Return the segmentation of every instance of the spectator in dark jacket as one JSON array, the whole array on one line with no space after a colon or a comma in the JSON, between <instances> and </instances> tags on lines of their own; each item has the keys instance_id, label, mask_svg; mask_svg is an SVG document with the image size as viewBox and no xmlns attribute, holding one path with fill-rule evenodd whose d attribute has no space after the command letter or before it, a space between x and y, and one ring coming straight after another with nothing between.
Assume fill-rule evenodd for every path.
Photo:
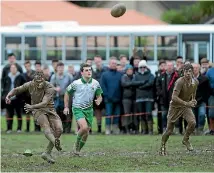
<instances>
[{"instance_id":1,"label":"spectator in dark jacket","mask_svg":"<svg viewBox=\"0 0 214 173\"><path fill-rule=\"evenodd\" d=\"M153 134L153 124L152 109L154 100L153 95L154 76L149 69L145 60L141 60L138 67L138 72L135 76L133 84L135 84L133 85L139 84L136 89L136 94L137 112L140 113L145 113L141 116L141 123L142 133L145 134ZM148 128L148 132L147 130Z\"/></svg>"},{"instance_id":2,"label":"spectator in dark jacket","mask_svg":"<svg viewBox=\"0 0 214 173\"><path fill-rule=\"evenodd\" d=\"M209 81L207 77L201 74L200 73L200 65L195 63L193 65L192 63L194 70L194 76L199 82L198 88L197 89L196 96L197 106L193 109L196 117L196 129L198 134L202 134L204 129L206 116L206 104L208 101L209 97L211 93L211 89L209 83Z\"/></svg>"},{"instance_id":3,"label":"spectator in dark jacket","mask_svg":"<svg viewBox=\"0 0 214 173\"><path fill-rule=\"evenodd\" d=\"M113 129L112 129L114 134L119 134L119 132L120 132L118 127L119 123L120 108L121 94L121 79L122 73L118 72L116 69L117 64L117 60L115 57L111 57L109 63L109 70L105 71L101 77L101 86L103 90L104 99L106 111L106 116L116 115L114 116L117 116L113 118ZM111 127L112 121L111 123L111 118L106 118L106 134L110 134L111 132Z\"/></svg>"},{"instance_id":4,"label":"spectator in dark jacket","mask_svg":"<svg viewBox=\"0 0 214 173\"><path fill-rule=\"evenodd\" d=\"M17 132L21 132L22 128L22 117L21 113L23 105L23 99L21 95L11 98L11 104L8 104L6 107L8 113L8 117L9 119L7 122L7 133L10 133L12 130L13 121L13 117L15 114L15 110L18 120L18 125ZM24 78L17 69L17 68L16 64L12 64L10 67L10 73L5 78L3 82L3 90L2 97L5 99L10 90L11 90L24 84L25 82Z\"/></svg>"},{"instance_id":5,"label":"spectator in dark jacket","mask_svg":"<svg viewBox=\"0 0 214 173\"><path fill-rule=\"evenodd\" d=\"M208 77L211 89L211 95L210 95L208 103L210 107L209 110L209 124L210 122L209 127L210 131L209 134L214 135L214 67L210 67L206 74L207 78Z\"/></svg>"},{"instance_id":6,"label":"spectator in dark jacket","mask_svg":"<svg viewBox=\"0 0 214 173\"><path fill-rule=\"evenodd\" d=\"M31 62L30 61L26 61L24 64L26 71L27 72L23 73L23 75L25 79L26 82L28 82L33 80L33 77L35 73L35 71L31 69Z\"/></svg>"},{"instance_id":7,"label":"spectator in dark jacket","mask_svg":"<svg viewBox=\"0 0 214 173\"><path fill-rule=\"evenodd\" d=\"M174 85L176 81L179 77L177 71L175 71L173 62L169 61L167 61L166 64L166 71L160 75L157 79L156 85L157 91L157 95L158 95L161 106L162 116L162 125L163 131L165 131L167 124L167 115L169 107L169 103L170 103L174 87Z\"/></svg>"},{"instance_id":8,"label":"spectator in dark jacket","mask_svg":"<svg viewBox=\"0 0 214 173\"><path fill-rule=\"evenodd\" d=\"M132 81L134 76L133 71L133 66L131 65L126 65L125 70L126 73L122 76L121 80L121 84L123 88L122 100L124 112L125 115L129 115L127 116L123 116L122 119L122 125L125 134L129 133L129 127L132 121L132 117L131 114L133 114L134 100L135 99L134 96L135 96L134 92L135 92L133 87L132 85Z\"/></svg>"},{"instance_id":9,"label":"spectator in dark jacket","mask_svg":"<svg viewBox=\"0 0 214 173\"><path fill-rule=\"evenodd\" d=\"M108 70L108 68L107 67L103 65L102 61L102 57L100 55L96 55L94 58L95 68L93 74L93 78L97 80L100 84L101 77L104 72ZM102 111L104 108L105 107L104 100L103 100L100 105L95 104L95 101L94 104L94 111L97 121L97 130L98 128L97 132L100 133L101 133L102 117Z\"/></svg>"},{"instance_id":10,"label":"spectator in dark jacket","mask_svg":"<svg viewBox=\"0 0 214 173\"><path fill-rule=\"evenodd\" d=\"M201 67L200 71L202 75L206 75L207 72L209 68L209 60L207 58L203 58L200 60L201 66Z\"/></svg>"},{"instance_id":11,"label":"spectator in dark jacket","mask_svg":"<svg viewBox=\"0 0 214 173\"><path fill-rule=\"evenodd\" d=\"M23 73L23 76L26 82L29 82L33 80L33 77L35 73L35 71L31 69L31 63L30 61L26 61L24 64L26 71L27 72ZM30 130L30 114L26 114L26 132L29 132ZM25 103L30 104L31 104L31 97L28 91L26 92L25 93ZM36 122L35 125L35 129L37 129L41 127L37 125L36 126ZM26 113L24 109L23 108L23 112L25 112Z\"/></svg>"},{"instance_id":12,"label":"spectator in dark jacket","mask_svg":"<svg viewBox=\"0 0 214 173\"><path fill-rule=\"evenodd\" d=\"M1 84L3 87L3 82L5 78L6 77L7 77L10 72L10 65L12 64L16 64L17 67L19 72L22 73L23 73L22 67L18 64L16 62L16 57L13 53L9 53L11 54L8 54L8 64L4 66L3 70L2 68ZM4 99L1 98L1 109L4 109L6 105L3 103L5 103ZM7 112L6 113L7 115Z\"/></svg>"},{"instance_id":13,"label":"spectator in dark jacket","mask_svg":"<svg viewBox=\"0 0 214 173\"><path fill-rule=\"evenodd\" d=\"M165 60L160 60L159 62L158 71L155 72L155 76L154 87L153 86L154 90L154 97L157 104L158 113L157 117L158 125L157 130L158 128L158 134L162 134L163 133L162 120L162 115L160 111L161 111L161 106L160 99L161 99L158 95L157 91L157 87L159 80L160 76L164 73L165 73L166 69L166 64Z\"/></svg>"}]
</instances>

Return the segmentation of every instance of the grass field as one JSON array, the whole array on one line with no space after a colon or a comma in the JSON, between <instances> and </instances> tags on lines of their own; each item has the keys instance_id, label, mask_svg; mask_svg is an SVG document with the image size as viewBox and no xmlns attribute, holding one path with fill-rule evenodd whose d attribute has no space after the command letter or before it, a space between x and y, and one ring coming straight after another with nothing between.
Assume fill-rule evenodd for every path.
<instances>
[{"instance_id":1,"label":"grass field","mask_svg":"<svg viewBox=\"0 0 214 173\"><path fill-rule=\"evenodd\" d=\"M168 172L174 171L189 172L214 172L214 140L213 136L192 136L191 141L195 148L195 152L187 152L184 146L181 144L182 136L171 136L167 146L168 156L159 156L158 152L160 145L161 135L148 136L136 135L132 136L124 135L113 136L97 135L91 135L88 139L88 141L82 151L82 157L76 157L71 155L70 152L77 136L70 134L64 134L61 139L63 148L61 153L54 149L53 154L57 161L55 164L51 165L42 160L40 156L47 144L47 140L41 133L37 134L34 133L30 134L25 133L17 134L16 133L8 134L2 133L1 140L1 171L4 172L75 172L122 172L143 172L147 171ZM31 157L26 157L21 154L27 149L31 149L34 155ZM4 129L5 125L2 118L2 129Z\"/></svg>"}]
</instances>

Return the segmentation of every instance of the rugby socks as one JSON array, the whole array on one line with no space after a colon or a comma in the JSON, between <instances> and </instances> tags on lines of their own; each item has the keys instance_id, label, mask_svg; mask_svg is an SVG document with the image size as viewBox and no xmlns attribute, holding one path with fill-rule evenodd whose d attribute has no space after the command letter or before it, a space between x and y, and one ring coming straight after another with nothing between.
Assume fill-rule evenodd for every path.
<instances>
[{"instance_id":1,"label":"rugby socks","mask_svg":"<svg viewBox=\"0 0 214 173\"><path fill-rule=\"evenodd\" d=\"M77 150L81 151L80 150L80 143L82 142L80 142L82 138L83 137L79 135L79 132L77 135L76 144Z\"/></svg>"},{"instance_id":2,"label":"rugby socks","mask_svg":"<svg viewBox=\"0 0 214 173\"><path fill-rule=\"evenodd\" d=\"M50 141L46 149L46 153L51 154L52 148L53 150L54 144L51 142Z\"/></svg>"},{"instance_id":3,"label":"rugby socks","mask_svg":"<svg viewBox=\"0 0 214 173\"><path fill-rule=\"evenodd\" d=\"M80 140L80 151L84 145L85 145L86 141Z\"/></svg>"}]
</instances>

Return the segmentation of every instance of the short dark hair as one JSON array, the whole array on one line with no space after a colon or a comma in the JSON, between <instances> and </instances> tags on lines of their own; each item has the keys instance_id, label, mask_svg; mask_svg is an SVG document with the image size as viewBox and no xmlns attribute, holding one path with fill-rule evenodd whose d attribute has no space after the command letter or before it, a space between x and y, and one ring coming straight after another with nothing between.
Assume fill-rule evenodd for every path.
<instances>
[{"instance_id":1,"label":"short dark hair","mask_svg":"<svg viewBox=\"0 0 214 173\"><path fill-rule=\"evenodd\" d=\"M92 66L86 63L82 63L80 66L80 71L83 72L84 68L86 67L90 67Z\"/></svg>"},{"instance_id":2,"label":"short dark hair","mask_svg":"<svg viewBox=\"0 0 214 173\"><path fill-rule=\"evenodd\" d=\"M58 62L57 67L60 66L64 66L64 63L60 62Z\"/></svg>"},{"instance_id":3,"label":"short dark hair","mask_svg":"<svg viewBox=\"0 0 214 173\"><path fill-rule=\"evenodd\" d=\"M9 52L8 57L15 56L15 54L14 53L10 53Z\"/></svg>"},{"instance_id":4,"label":"short dark hair","mask_svg":"<svg viewBox=\"0 0 214 173\"><path fill-rule=\"evenodd\" d=\"M41 62L40 61L36 61L35 64L36 65L41 65Z\"/></svg>"},{"instance_id":5,"label":"short dark hair","mask_svg":"<svg viewBox=\"0 0 214 173\"><path fill-rule=\"evenodd\" d=\"M159 67L162 63L163 64L167 62L164 60L160 60L159 63Z\"/></svg>"},{"instance_id":6,"label":"short dark hair","mask_svg":"<svg viewBox=\"0 0 214 173\"><path fill-rule=\"evenodd\" d=\"M119 56L120 61L124 56L128 61L128 57L126 55L122 54Z\"/></svg>"},{"instance_id":7,"label":"short dark hair","mask_svg":"<svg viewBox=\"0 0 214 173\"><path fill-rule=\"evenodd\" d=\"M53 62L51 63L59 62L59 60L55 59L51 61Z\"/></svg>"},{"instance_id":8,"label":"short dark hair","mask_svg":"<svg viewBox=\"0 0 214 173\"><path fill-rule=\"evenodd\" d=\"M183 67L183 72L190 69L193 70L193 66L190 64L185 64Z\"/></svg>"},{"instance_id":9,"label":"short dark hair","mask_svg":"<svg viewBox=\"0 0 214 173\"><path fill-rule=\"evenodd\" d=\"M95 55L94 58L97 57L102 59L102 56L100 55Z\"/></svg>"},{"instance_id":10,"label":"short dark hair","mask_svg":"<svg viewBox=\"0 0 214 173\"><path fill-rule=\"evenodd\" d=\"M30 64L32 63L28 60L26 61L25 61L24 65L29 64Z\"/></svg>"},{"instance_id":11,"label":"short dark hair","mask_svg":"<svg viewBox=\"0 0 214 173\"><path fill-rule=\"evenodd\" d=\"M182 56L178 56L177 55L176 60L178 59L182 59L183 61L183 57Z\"/></svg>"},{"instance_id":12,"label":"short dark hair","mask_svg":"<svg viewBox=\"0 0 214 173\"><path fill-rule=\"evenodd\" d=\"M85 62L89 61L87 60L93 61L93 59L91 58L87 58Z\"/></svg>"}]
</instances>

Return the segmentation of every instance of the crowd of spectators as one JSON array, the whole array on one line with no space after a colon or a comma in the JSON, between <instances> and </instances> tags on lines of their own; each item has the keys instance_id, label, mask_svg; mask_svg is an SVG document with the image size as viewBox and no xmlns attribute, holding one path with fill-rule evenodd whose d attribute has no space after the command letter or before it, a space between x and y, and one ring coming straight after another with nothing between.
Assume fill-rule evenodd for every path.
<instances>
[{"instance_id":1,"label":"crowd of spectators","mask_svg":"<svg viewBox=\"0 0 214 173\"><path fill-rule=\"evenodd\" d=\"M205 57L201 59L199 64L188 61L184 62L182 57L178 56L175 62L165 58L159 61L158 69L153 75L145 57L140 57L133 49L133 56L129 58L123 54L119 58L115 57L111 57L107 65L104 65L101 56L97 55L95 57L86 59L86 63L92 65L93 76L100 84L103 90L103 100L102 104L98 106L94 105L94 115L97 121L97 133L104 131L106 135L115 134L140 134L144 135L148 134L152 135L154 132L154 128L157 128L158 134L162 134L166 128L167 122L167 114L174 86L177 79L182 76L182 66L186 63L191 63L194 68L194 72L193 77L198 79L199 83L196 97L197 105L193 110L196 118L196 128L195 133L199 135L206 134L214 135L214 68ZM2 69L1 86L1 105L2 109L6 109L7 133L11 133L13 128L13 118L16 114L18 119L17 133L24 131L30 132L30 114L26 114L23 108L25 102L30 104L30 98L28 93L13 97L10 105L5 105L5 97L10 90L32 80L35 71L43 71L46 81L50 82L55 87L56 93L54 97L55 107L58 114L62 120L63 124L64 133L71 133L73 116L71 109L69 117L63 114L64 104L64 95L66 91L66 87L74 80L81 78L81 72L74 70L74 66L69 64L67 70L65 70L65 64L57 60L52 61L53 72L50 70L49 66L37 61L33 64L29 61L24 62L25 71L16 61L16 56L12 53L8 55L8 64ZM181 117L176 123L174 134L182 134L186 127L186 121ZM26 117L26 127L23 127L22 121L24 114ZM102 126L102 117L106 117L105 122L105 130ZM40 127L35 124L35 131L41 131ZM157 123L153 122L155 117L157 117ZM207 122L208 130L204 128ZM70 106L72 103L72 96L70 99ZM33 71L31 66L35 66Z\"/></svg>"}]
</instances>

